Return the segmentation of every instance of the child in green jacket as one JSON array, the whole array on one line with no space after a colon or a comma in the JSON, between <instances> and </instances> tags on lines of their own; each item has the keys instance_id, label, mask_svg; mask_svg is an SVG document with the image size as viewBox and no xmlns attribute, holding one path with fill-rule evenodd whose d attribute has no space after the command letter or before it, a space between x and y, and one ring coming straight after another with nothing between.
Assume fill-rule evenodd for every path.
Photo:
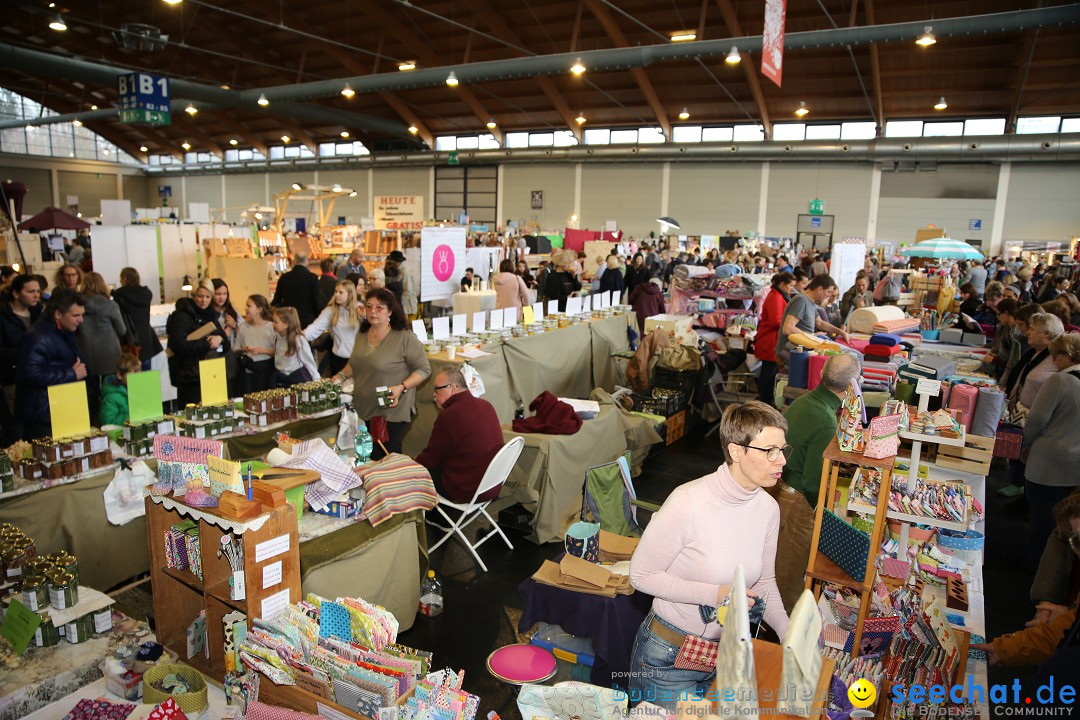
<instances>
[{"instance_id":1,"label":"child in green jacket","mask_svg":"<svg viewBox=\"0 0 1080 720\"><path fill-rule=\"evenodd\" d=\"M128 374L141 370L141 362L138 357L129 353L125 353L120 355L117 361L117 370L115 374L107 376L102 383L101 404L99 414L101 424L123 425L129 418L128 390L126 384Z\"/></svg>"}]
</instances>

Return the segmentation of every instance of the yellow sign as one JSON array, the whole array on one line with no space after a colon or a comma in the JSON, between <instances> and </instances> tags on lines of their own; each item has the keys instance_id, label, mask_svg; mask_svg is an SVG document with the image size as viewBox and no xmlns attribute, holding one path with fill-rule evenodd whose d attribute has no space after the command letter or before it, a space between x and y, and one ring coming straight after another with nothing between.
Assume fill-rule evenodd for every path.
<instances>
[{"instance_id":1,"label":"yellow sign","mask_svg":"<svg viewBox=\"0 0 1080 720\"><path fill-rule=\"evenodd\" d=\"M206 459L209 473L211 495L220 496L224 491L229 490L243 495L247 495L241 477L239 463L208 455Z\"/></svg>"},{"instance_id":2,"label":"yellow sign","mask_svg":"<svg viewBox=\"0 0 1080 720\"><path fill-rule=\"evenodd\" d=\"M226 403L228 399L226 368L224 357L200 361L200 373L201 403L205 405L214 405Z\"/></svg>"},{"instance_id":3,"label":"yellow sign","mask_svg":"<svg viewBox=\"0 0 1080 720\"><path fill-rule=\"evenodd\" d=\"M523 323L526 325L532 324L535 322L535 318L532 306L524 306L522 309L523 319Z\"/></svg>"},{"instance_id":4,"label":"yellow sign","mask_svg":"<svg viewBox=\"0 0 1080 720\"><path fill-rule=\"evenodd\" d=\"M53 439L61 439L87 433L91 428L88 405L87 387L85 381L78 381L70 383L47 387L50 410L52 434Z\"/></svg>"}]
</instances>

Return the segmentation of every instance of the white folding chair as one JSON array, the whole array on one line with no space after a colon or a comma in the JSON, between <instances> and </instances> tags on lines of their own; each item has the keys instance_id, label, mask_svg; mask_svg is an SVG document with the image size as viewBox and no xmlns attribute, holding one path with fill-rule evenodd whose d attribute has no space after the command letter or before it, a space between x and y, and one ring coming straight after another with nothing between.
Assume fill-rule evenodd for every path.
<instances>
[{"instance_id":1,"label":"white folding chair","mask_svg":"<svg viewBox=\"0 0 1080 720\"><path fill-rule=\"evenodd\" d=\"M428 524L445 531L445 535L429 547L429 551L433 551L455 534L459 537L485 572L489 569L477 553L477 548L488 539L495 535L500 536L509 548L513 550L513 546L496 521L486 512L491 500L477 501L480 496L505 482L518 460L525 440L519 436L506 443L491 461L471 501L464 503L455 503L438 494L438 502L435 508L450 525L449 527L427 520ZM481 516L486 517L493 527L491 531L477 540L475 544L470 544L463 532L464 528ZM459 513L455 521L443 508L452 508Z\"/></svg>"}]
</instances>

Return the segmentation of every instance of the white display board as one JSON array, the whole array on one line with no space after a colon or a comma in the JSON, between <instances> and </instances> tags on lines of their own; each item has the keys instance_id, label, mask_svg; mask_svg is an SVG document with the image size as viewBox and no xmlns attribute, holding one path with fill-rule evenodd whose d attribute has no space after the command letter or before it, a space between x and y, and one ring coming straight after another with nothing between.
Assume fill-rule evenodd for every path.
<instances>
[{"instance_id":1,"label":"white display board","mask_svg":"<svg viewBox=\"0 0 1080 720\"><path fill-rule=\"evenodd\" d=\"M841 295L854 285L856 273L864 268L866 248L864 241L834 243L831 251L830 274L837 284Z\"/></svg>"},{"instance_id":2,"label":"white display board","mask_svg":"<svg viewBox=\"0 0 1080 720\"><path fill-rule=\"evenodd\" d=\"M466 233L466 228L462 226L426 227L421 229L420 300L426 302L436 300L450 299L459 288L460 277L464 272Z\"/></svg>"},{"instance_id":3,"label":"white display board","mask_svg":"<svg viewBox=\"0 0 1080 720\"><path fill-rule=\"evenodd\" d=\"M130 225L132 221L131 200L109 200L103 199L100 201L102 216L102 224L108 226L123 226Z\"/></svg>"},{"instance_id":4,"label":"white display board","mask_svg":"<svg viewBox=\"0 0 1080 720\"><path fill-rule=\"evenodd\" d=\"M188 202L188 214L187 221L195 223L210 223L210 203Z\"/></svg>"},{"instance_id":5,"label":"white display board","mask_svg":"<svg viewBox=\"0 0 1080 720\"><path fill-rule=\"evenodd\" d=\"M459 278L463 276L465 268L472 267L476 276L486 281L489 271L497 273L499 269L499 265L505 254L504 248L499 247L471 247L466 249L464 263L457 274Z\"/></svg>"},{"instance_id":6,"label":"white display board","mask_svg":"<svg viewBox=\"0 0 1080 720\"><path fill-rule=\"evenodd\" d=\"M376 196L374 200L374 225L377 230L421 230L425 219L423 207L425 202L423 196Z\"/></svg>"}]
</instances>

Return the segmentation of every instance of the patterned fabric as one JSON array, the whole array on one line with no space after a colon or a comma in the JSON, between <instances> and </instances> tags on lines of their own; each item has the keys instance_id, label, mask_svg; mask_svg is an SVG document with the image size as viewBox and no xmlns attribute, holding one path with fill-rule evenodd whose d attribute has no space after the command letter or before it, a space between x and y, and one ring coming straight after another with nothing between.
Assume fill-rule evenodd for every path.
<instances>
[{"instance_id":1,"label":"patterned fabric","mask_svg":"<svg viewBox=\"0 0 1080 720\"><path fill-rule=\"evenodd\" d=\"M154 457L159 460L173 461L202 464L206 465L206 455L222 456L223 444L220 440L190 438L173 435L157 435L154 439Z\"/></svg>"},{"instance_id":2,"label":"patterned fabric","mask_svg":"<svg viewBox=\"0 0 1080 720\"><path fill-rule=\"evenodd\" d=\"M819 542L821 551L831 560L855 580L862 583L865 579L867 558L870 548L870 539L868 534L855 528L827 509L823 516L821 533Z\"/></svg>"},{"instance_id":3,"label":"patterned fabric","mask_svg":"<svg viewBox=\"0 0 1080 720\"><path fill-rule=\"evenodd\" d=\"M84 699L79 701L73 709L65 716L63 720L124 720L135 708L135 704L121 703L115 703L99 699Z\"/></svg>"},{"instance_id":4,"label":"patterned fabric","mask_svg":"<svg viewBox=\"0 0 1080 720\"><path fill-rule=\"evenodd\" d=\"M383 460L360 469L358 473L366 490L365 513L372 526L377 526L396 514L417 510L426 511L435 507L437 498L429 472L410 457L395 453L386 456Z\"/></svg>"},{"instance_id":5,"label":"patterned fabric","mask_svg":"<svg viewBox=\"0 0 1080 720\"><path fill-rule=\"evenodd\" d=\"M715 671L717 658L718 642L691 635L687 635L674 660L674 667L684 669L706 672Z\"/></svg>"},{"instance_id":6,"label":"patterned fabric","mask_svg":"<svg viewBox=\"0 0 1080 720\"><path fill-rule=\"evenodd\" d=\"M187 717L173 698L170 697L156 707L149 715L147 720L187 720Z\"/></svg>"},{"instance_id":7,"label":"patterned fabric","mask_svg":"<svg viewBox=\"0 0 1080 720\"><path fill-rule=\"evenodd\" d=\"M310 470L319 473L320 480L309 484L305 492L305 498L310 505L317 510L324 510L329 502L352 489L361 486L361 481L348 465L330 449L322 439L315 439L293 444L290 457L279 467Z\"/></svg>"},{"instance_id":8,"label":"patterned fabric","mask_svg":"<svg viewBox=\"0 0 1080 720\"><path fill-rule=\"evenodd\" d=\"M353 637L350 625L350 615L348 610L342 605L332 602L323 602L320 609L320 637L334 637L341 638L347 641L351 641Z\"/></svg>"},{"instance_id":9,"label":"patterned fabric","mask_svg":"<svg viewBox=\"0 0 1080 720\"><path fill-rule=\"evenodd\" d=\"M284 708L267 705L257 701L248 704L245 720L319 720L320 716L312 715Z\"/></svg>"}]
</instances>

